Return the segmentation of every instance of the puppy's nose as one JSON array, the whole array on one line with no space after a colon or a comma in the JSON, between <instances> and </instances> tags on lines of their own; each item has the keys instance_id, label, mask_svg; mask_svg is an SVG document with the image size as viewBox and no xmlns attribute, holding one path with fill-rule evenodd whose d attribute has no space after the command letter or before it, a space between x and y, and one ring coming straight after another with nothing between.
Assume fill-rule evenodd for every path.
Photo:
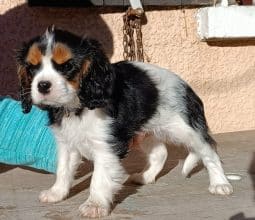
<instances>
[{"instance_id":1,"label":"puppy's nose","mask_svg":"<svg viewBox=\"0 0 255 220\"><path fill-rule=\"evenodd\" d=\"M38 89L40 93L45 94L49 93L50 91L51 86L52 86L51 82L47 81L40 81L38 84Z\"/></svg>"}]
</instances>

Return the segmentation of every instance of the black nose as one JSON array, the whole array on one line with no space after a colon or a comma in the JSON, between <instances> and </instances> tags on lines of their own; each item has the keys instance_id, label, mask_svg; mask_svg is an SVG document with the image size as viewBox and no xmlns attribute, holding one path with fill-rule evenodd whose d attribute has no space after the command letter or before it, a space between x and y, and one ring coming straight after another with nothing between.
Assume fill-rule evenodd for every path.
<instances>
[{"instance_id":1,"label":"black nose","mask_svg":"<svg viewBox=\"0 0 255 220\"><path fill-rule=\"evenodd\" d=\"M40 81L38 84L38 89L40 93L45 94L46 94L50 92L51 84L52 86L51 82L47 81Z\"/></svg>"}]
</instances>

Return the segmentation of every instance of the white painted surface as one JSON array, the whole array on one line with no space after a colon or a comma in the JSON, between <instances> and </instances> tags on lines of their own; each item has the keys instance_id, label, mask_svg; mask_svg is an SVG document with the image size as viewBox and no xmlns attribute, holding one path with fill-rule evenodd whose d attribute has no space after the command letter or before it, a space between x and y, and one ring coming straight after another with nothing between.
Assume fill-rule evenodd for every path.
<instances>
[{"instance_id":1,"label":"white painted surface","mask_svg":"<svg viewBox=\"0 0 255 220\"><path fill-rule=\"evenodd\" d=\"M236 174L234 173L232 174L226 174L227 179L233 181L238 181L242 179L242 178L240 174Z\"/></svg>"},{"instance_id":2,"label":"white painted surface","mask_svg":"<svg viewBox=\"0 0 255 220\"><path fill-rule=\"evenodd\" d=\"M198 33L202 41L203 40L210 40L219 38L224 39L231 39L250 38L255 37L255 6L239 6L233 5L235 6L221 7L208 7L200 9L197 14L198 28Z\"/></svg>"}]
</instances>

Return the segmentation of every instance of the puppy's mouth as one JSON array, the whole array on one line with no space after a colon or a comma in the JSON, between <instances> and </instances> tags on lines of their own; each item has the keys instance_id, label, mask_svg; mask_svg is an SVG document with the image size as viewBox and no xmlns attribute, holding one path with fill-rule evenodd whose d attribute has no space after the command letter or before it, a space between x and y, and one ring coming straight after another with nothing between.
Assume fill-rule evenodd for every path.
<instances>
[{"instance_id":1,"label":"puppy's mouth","mask_svg":"<svg viewBox=\"0 0 255 220\"><path fill-rule=\"evenodd\" d=\"M68 95L60 95L57 97L52 98L50 95L44 95L40 97L40 99L35 102L33 99L33 103L39 107L45 106L49 106L59 108L59 107L72 108L80 108L81 105L78 96L75 94L70 94Z\"/></svg>"},{"instance_id":2,"label":"puppy's mouth","mask_svg":"<svg viewBox=\"0 0 255 220\"><path fill-rule=\"evenodd\" d=\"M43 105L52 106L56 107L60 107L64 104L56 101L48 100L46 97L44 98L37 104L38 106Z\"/></svg>"}]
</instances>

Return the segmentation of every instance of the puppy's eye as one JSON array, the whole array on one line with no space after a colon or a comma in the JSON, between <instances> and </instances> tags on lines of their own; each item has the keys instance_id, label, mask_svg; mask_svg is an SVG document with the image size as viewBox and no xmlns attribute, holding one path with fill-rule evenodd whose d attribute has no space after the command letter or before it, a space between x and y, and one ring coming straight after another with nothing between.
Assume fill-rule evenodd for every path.
<instances>
[{"instance_id":1,"label":"puppy's eye","mask_svg":"<svg viewBox=\"0 0 255 220\"><path fill-rule=\"evenodd\" d=\"M53 64L56 70L63 73L67 73L72 71L74 67L71 60L66 61L65 63L61 64L57 64L57 63L53 61Z\"/></svg>"},{"instance_id":2,"label":"puppy's eye","mask_svg":"<svg viewBox=\"0 0 255 220\"><path fill-rule=\"evenodd\" d=\"M26 66L28 72L33 76L35 75L37 70L39 69L41 64L34 65L30 63L27 63Z\"/></svg>"},{"instance_id":3,"label":"puppy's eye","mask_svg":"<svg viewBox=\"0 0 255 220\"><path fill-rule=\"evenodd\" d=\"M73 69L73 65L69 62L62 64L62 68L65 69L63 70L67 72Z\"/></svg>"}]
</instances>

